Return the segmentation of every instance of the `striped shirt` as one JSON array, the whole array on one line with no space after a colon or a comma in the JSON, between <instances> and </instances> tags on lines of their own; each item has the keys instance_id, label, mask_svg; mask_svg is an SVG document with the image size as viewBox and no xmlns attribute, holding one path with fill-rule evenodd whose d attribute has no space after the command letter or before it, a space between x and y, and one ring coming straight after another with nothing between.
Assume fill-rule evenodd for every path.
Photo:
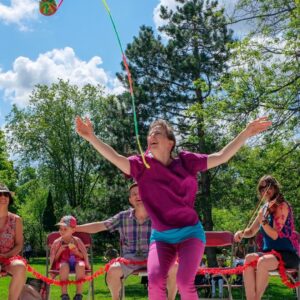
<instances>
[{"instance_id":1,"label":"striped shirt","mask_svg":"<svg viewBox=\"0 0 300 300\"><path fill-rule=\"evenodd\" d=\"M128 254L133 255L140 257L148 257L149 244L151 231L151 222L149 218L148 218L141 224L138 222L135 216L135 211L132 207L129 210L123 211L103 222L110 233L111 232L118 231L120 235L120 239L122 255L124 257L128 255Z\"/></svg>"}]
</instances>

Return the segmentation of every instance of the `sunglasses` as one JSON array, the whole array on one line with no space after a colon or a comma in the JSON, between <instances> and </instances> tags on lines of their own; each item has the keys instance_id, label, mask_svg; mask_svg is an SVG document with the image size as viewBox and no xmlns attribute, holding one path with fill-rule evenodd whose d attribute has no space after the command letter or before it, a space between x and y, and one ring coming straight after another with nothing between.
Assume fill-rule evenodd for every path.
<instances>
[{"instance_id":1,"label":"sunglasses","mask_svg":"<svg viewBox=\"0 0 300 300\"><path fill-rule=\"evenodd\" d=\"M8 192L0 192L0 198L2 196L9 197L10 195L10 193Z\"/></svg>"}]
</instances>

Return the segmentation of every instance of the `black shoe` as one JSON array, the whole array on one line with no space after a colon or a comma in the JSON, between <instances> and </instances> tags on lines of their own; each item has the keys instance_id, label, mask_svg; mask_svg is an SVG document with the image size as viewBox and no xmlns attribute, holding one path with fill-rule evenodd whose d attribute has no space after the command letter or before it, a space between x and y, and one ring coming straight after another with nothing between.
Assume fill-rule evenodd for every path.
<instances>
[{"instance_id":1,"label":"black shoe","mask_svg":"<svg viewBox=\"0 0 300 300\"><path fill-rule=\"evenodd\" d=\"M68 294L62 294L61 296L61 300L70 300L70 298Z\"/></svg>"},{"instance_id":2,"label":"black shoe","mask_svg":"<svg viewBox=\"0 0 300 300\"><path fill-rule=\"evenodd\" d=\"M73 299L74 300L82 300L83 298L84 297L80 294L76 294Z\"/></svg>"}]
</instances>

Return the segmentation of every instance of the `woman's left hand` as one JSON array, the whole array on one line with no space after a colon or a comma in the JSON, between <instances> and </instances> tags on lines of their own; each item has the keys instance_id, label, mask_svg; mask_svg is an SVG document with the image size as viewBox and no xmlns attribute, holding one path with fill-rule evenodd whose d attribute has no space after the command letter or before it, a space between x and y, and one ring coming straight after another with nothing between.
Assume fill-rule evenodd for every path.
<instances>
[{"instance_id":1,"label":"woman's left hand","mask_svg":"<svg viewBox=\"0 0 300 300\"><path fill-rule=\"evenodd\" d=\"M245 132L246 132L248 137L254 136L255 135L268 129L272 124L272 122L267 120L269 118L267 117L261 117L249 123L246 127Z\"/></svg>"},{"instance_id":2,"label":"woman's left hand","mask_svg":"<svg viewBox=\"0 0 300 300\"><path fill-rule=\"evenodd\" d=\"M262 224L263 219L264 221L264 216L263 211L261 208L258 214L258 218L259 224Z\"/></svg>"}]
</instances>

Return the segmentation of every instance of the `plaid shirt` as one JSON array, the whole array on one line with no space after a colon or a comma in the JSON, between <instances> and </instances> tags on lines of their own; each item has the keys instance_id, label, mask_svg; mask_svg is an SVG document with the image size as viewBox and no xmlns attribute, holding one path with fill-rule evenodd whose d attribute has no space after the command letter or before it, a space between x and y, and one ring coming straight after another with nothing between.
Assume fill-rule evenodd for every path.
<instances>
[{"instance_id":1,"label":"plaid shirt","mask_svg":"<svg viewBox=\"0 0 300 300\"><path fill-rule=\"evenodd\" d=\"M131 208L131 209L121 212L107 220L104 223L106 227L110 232L119 231L122 255L124 257L129 254L134 255L140 257L146 257L148 256L150 236L151 232L151 222L149 218L146 219L143 224L139 224L135 216L135 210Z\"/></svg>"}]
</instances>

